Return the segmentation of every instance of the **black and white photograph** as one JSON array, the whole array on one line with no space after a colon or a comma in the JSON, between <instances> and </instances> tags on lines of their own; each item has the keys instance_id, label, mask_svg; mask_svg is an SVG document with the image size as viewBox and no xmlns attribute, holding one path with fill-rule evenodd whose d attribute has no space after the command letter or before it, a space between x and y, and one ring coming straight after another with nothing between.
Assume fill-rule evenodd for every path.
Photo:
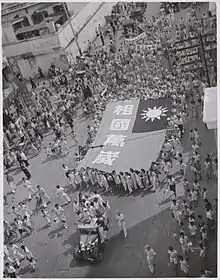
<instances>
[{"instance_id":1,"label":"black and white photograph","mask_svg":"<svg viewBox=\"0 0 220 280\"><path fill-rule=\"evenodd\" d=\"M13 2L1 0L2 62L2 92L1 96L2 112L2 157L1 174L3 185L1 189L3 219L2 240L3 269L1 278L204 278L218 278L218 152L217 105L218 101L217 74L217 2L138 2L72 2Z\"/></svg>"}]
</instances>

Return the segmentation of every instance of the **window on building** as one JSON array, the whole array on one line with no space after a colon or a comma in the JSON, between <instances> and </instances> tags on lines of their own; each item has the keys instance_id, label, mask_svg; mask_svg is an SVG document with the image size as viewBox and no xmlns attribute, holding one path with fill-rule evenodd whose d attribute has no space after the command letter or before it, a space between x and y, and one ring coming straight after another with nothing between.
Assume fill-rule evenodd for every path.
<instances>
[{"instance_id":1,"label":"window on building","mask_svg":"<svg viewBox=\"0 0 220 280\"><path fill-rule=\"evenodd\" d=\"M65 12L63 5L64 4L59 4L61 5L57 5L53 6L53 9L54 13L55 13Z\"/></svg>"},{"instance_id":2,"label":"window on building","mask_svg":"<svg viewBox=\"0 0 220 280\"><path fill-rule=\"evenodd\" d=\"M27 17L24 17L22 18L13 24L12 24L14 31L15 31L23 27L30 26L29 19L28 21Z\"/></svg>"},{"instance_id":3,"label":"window on building","mask_svg":"<svg viewBox=\"0 0 220 280\"><path fill-rule=\"evenodd\" d=\"M40 12L36 12L32 15L32 19L34 24L40 24L47 16L48 18L48 12L46 11L42 11Z\"/></svg>"}]
</instances>

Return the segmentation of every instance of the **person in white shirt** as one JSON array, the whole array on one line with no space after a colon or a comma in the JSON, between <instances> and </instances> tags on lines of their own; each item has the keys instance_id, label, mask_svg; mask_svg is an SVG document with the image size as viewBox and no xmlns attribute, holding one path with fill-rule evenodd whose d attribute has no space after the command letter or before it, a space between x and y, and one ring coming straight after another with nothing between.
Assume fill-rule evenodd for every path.
<instances>
[{"instance_id":1,"label":"person in white shirt","mask_svg":"<svg viewBox=\"0 0 220 280\"><path fill-rule=\"evenodd\" d=\"M24 260L25 259L24 255L19 252L19 249L17 245L13 244L11 244L8 248L9 255L13 258L14 258L15 261L18 266L20 266L20 261Z\"/></svg>"},{"instance_id":2,"label":"person in white shirt","mask_svg":"<svg viewBox=\"0 0 220 280\"><path fill-rule=\"evenodd\" d=\"M186 259L183 258L183 256L179 256L180 268L180 269L184 274L185 277L188 277L188 273L189 265L186 260Z\"/></svg>"},{"instance_id":3,"label":"person in white shirt","mask_svg":"<svg viewBox=\"0 0 220 280\"><path fill-rule=\"evenodd\" d=\"M94 194L88 199L93 201L95 197L96 199L97 197L97 200L99 204L103 204L104 202L104 201L101 196L96 192L98 191L94 191Z\"/></svg>"},{"instance_id":4,"label":"person in white shirt","mask_svg":"<svg viewBox=\"0 0 220 280\"><path fill-rule=\"evenodd\" d=\"M9 278L18 278L18 276L16 272L16 270L13 265L9 264L9 262L6 262L5 266L6 268L6 275L4 276L8 277L9 275Z\"/></svg>"},{"instance_id":5,"label":"person in white shirt","mask_svg":"<svg viewBox=\"0 0 220 280\"><path fill-rule=\"evenodd\" d=\"M60 144L64 152L65 152L69 153L70 151L68 147L67 142L64 138L63 138L60 139Z\"/></svg>"},{"instance_id":6,"label":"person in white shirt","mask_svg":"<svg viewBox=\"0 0 220 280\"><path fill-rule=\"evenodd\" d=\"M55 208L54 210L56 217L54 220L54 222L59 223L61 223L65 229L66 227L67 229L66 218L64 213L64 209L60 206L58 205L60 204L55 204Z\"/></svg>"},{"instance_id":7,"label":"person in white shirt","mask_svg":"<svg viewBox=\"0 0 220 280\"><path fill-rule=\"evenodd\" d=\"M203 278L207 278L211 277L212 271L205 269L201 269L200 273L200 277Z\"/></svg>"},{"instance_id":8,"label":"person in white shirt","mask_svg":"<svg viewBox=\"0 0 220 280\"><path fill-rule=\"evenodd\" d=\"M190 250L191 250L191 244L188 239L188 237L183 233L185 232L180 232L180 236L179 240L181 247L183 255L186 259L188 259Z\"/></svg>"},{"instance_id":9,"label":"person in white shirt","mask_svg":"<svg viewBox=\"0 0 220 280\"><path fill-rule=\"evenodd\" d=\"M32 232L33 231L33 227L31 221L30 216L24 216L23 221L23 225L26 231Z\"/></svg>"},{"instance_id":10,"label":"person in white shirt","mask_svg":"<svg viewBox=\"0 0 220 280\"><path fill-rule=\"evenodd\" d=\"M16 184L13 177L8 173L7 172L6 179L6 180L8 184L12 190L12 194L14 194L16 191Z\"/></svg>"},{"instance_id":11,"label":"person in white shirt","mask_svg":"<svg viewBox=\"0 0 220 280\"><path fill-rule=\"evenodd\" d=\"M188 229L189 227L189 233L194 242L195 242L195 240L197 232L197 228L194 221L191 221L189 224Z\"/></svg>"},{"instance_id":12,"label":"person in white shirt","mask_svg":"<svg viewBox=\"0 0 220 280\"><path fill-rule=\"evenodd\" d=\"M52 144L50 142L46 150L47 158L51 158L49 157L53 156L52 148Z\"/></svg>"},{"instance_id":13,"label":"person in white shirt","mask_svg":"<svg viewBox=\"0 0 220 280\"><path fill-rule=\"evenodd\" d=\"M179 274L178 267L178 252L175 250L174 249L171 245L168 249L168 259L169 257L168 263L169 267L172 263L173 264L175 268L176 276L180 275Z\"/></svg>"},{"instance_id":14,"label":"person in white shirt","mask_svg":"<svg viewBox=\"0 0 220 280\"><path fill-rule=\"evenodd\" d=\"M20 219L21 217L22 219L22 214L20 209L19 209L14 206L12 206L12 213L15 217L16 218Z\"/></svg>"},{"instance_id":15,"label":"person in white shirt","mask_svg":"<svg viewBox=\"0 0 220 280\"><path fill-rule=\"evenodd\" d=\"M66 206L69 202L70 203L71 200L67 193L65 193L64 188L59 185L56 186L57 190L56 192L58 196L60 196L64 201Z\"/></svg>"},{"instance_id":16,"label":"person in white shirt","mask_svg":"<svg viewBox=\"0 0 220 280\"><path fill-rule=\"evenodd\" d=\"M22 150L20 153L20 155L21 157L24 162L25 162L26 166L29 166L30 165L28 161L26 156Z\"/></svg>"},{"instance_id":17,"label":"person in white shirt","mask_svg":"<svg viewBox=\"0 0 220 280\"><path fill-rule=\"evenodd\" d=\"M73 212L78 216L80 212L80 208L79 204L77 200L76 199L73 203Z\"/></svg>"},{"instance_id":18,"label":"person in white shirt","mask_svg":"<svg viewBox=\"0 0 220 280\"><path fill-rule=\"evenodd\" d=\"M62 166L62 167L65 173L65 175L68 179L68 174L70 170L64 163Z\"/></svg>"},{"instance_id":19,"label":"person in white shirt","mask_svg":"<svg viewBox=\"0 0 220 280\"><path fill-rule=\"evenodd\" d=\"M21 216L25 216L25 215L29 217L32 215L32 211L28 208L28 206L21 202L19 204L18 210L20 211L21 215Z\"/></svg>"},{"instance_id":20,"label":"person in white shirt","mask_svg":"<svg viewBox=\"0 0 220 280\"><path fill-rule=\"evenodd\" d=\"M149 245L145 245L144 248L145 255L146 255L149 268L150 272L153 274L154 274L156 262L156 254L154 250Z\"/></svg>"},{"instance_id":21,"label":"person in white shirt","mask_svg":"<svg viewBox=\"0 0 220 280\"><path fill-rule=\"evenodd\" d=\"M17 231L18 231L20 238L22 238L23 232L25 232L26 231L24 225L23 226L23 221L19 219L15 218L14 221L15 226Z\"/></svg>"},{"instance_id":22,"label":"person in white shirt","mask_svg":"<svg viewBox=\"0 0 220 280\"><path fill-rule=\"evenodd\" d=\"M203 188L203 200L208 199L208 192L206 188Z\"/></svg>"},{"instance_id":23,"label":"person in white shirt","mask_svg":"<svg viewBox=\"0 0 220 280\"><path fill-rule=\"evenodd\" d=\"M34 257L32 253L25 245L21 245L21 249L24 251L26 258L29 262L31 267L32 267L33 270L35 270L36 264L36 260L38 259L34 258Z\"/></svg>"},{"instance_id":24,"label":"person in white shirt","mask_svg":"<svg viewBox=\"0 0 220 280\"><path fill-rule=\"evenodd\" d=\"M172 202L172 204L170 208L172 212L173 216L178 224L180 224L181 220L181 212L180 207L178 202L174 199Z\"/></svg>"},{"instance_id":25,"label":"person in white shirt","mask_svg":"<svg viewBox=\"0 0 220 280\"><path fill-rule=\"evenodd\" d=\"M50 218L48 213L49 212L44 209L41 209L41 213L42 217L46 220L48 226L51 226L51 223Z\"/></svg>"},{"instance_id":26,"label":"person in white shirt","mask_svg":"<svg viewBox=\"0 0 220 280\"><path fill-rule=\"evenodd\" d=\"M27 187L28 193L28 199L31 200L33 195L35 194L35 191L33 187L32 186L30 181L23 177L22 179L23 185L26 189Z\"/></svg>"},{"instance_id":27,"label":"person in white shirt","mask_svg":"<svg viewBox=\"0 0 220 280\"><path fill-rule=\"evenodd\" d=\"M117 211L116 214L116 220L120 229L123 231L125 239L126 237L127 239L127 231L125 221L124 216L121 212Z\"/></svg>"},{"instance_id":28,"label":"person in white shirt","mask_svg":"<svg viewBox=\"0 0 220 280\"><path fill-rule=\"evenodd\" d=\"M74 190L76 190L75 175L76 174L72 171L71 170L68 174L69 181L71 186L72 186Z\"/></svg>"},{"instance_id":29,"label":"person in white shirt","mask_svg":"<svg viewBox=\"0 0 220 280\"><path fill-rule=\"evenodd\" d=\"M38 192L43 204L43 207L46 208L48 203L52 202L51 201L51 199L47 194L44 188L42 187L39 186L41 185L37 185Z\"/></svg>"}]
</instances>

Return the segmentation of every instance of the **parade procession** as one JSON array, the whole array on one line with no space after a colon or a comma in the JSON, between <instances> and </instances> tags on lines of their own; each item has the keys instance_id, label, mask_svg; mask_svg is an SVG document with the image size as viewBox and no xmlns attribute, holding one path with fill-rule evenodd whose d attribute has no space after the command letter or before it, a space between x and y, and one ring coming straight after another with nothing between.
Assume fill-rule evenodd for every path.
<instances>
[{"instance_id":1,"label":"parade procession","mask_svg":"<svg viewBox=\"0 0 220 280\"><path fill-rule=\"evenodd\" d=\"M2 3L2 53L3 162L2 168L3 180L3 264L2 278L119 278L217 277L218 191L217 98L217 23L216 8L208 2L126 2L65 2L57 3L47 2Z\"/></svg>"}]
</instances>

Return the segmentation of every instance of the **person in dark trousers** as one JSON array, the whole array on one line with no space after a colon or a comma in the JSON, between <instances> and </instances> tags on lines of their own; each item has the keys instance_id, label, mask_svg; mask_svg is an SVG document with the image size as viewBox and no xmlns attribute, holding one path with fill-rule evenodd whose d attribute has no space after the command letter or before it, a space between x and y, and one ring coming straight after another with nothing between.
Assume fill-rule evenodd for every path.
<instances>
[{"instance_id":1,"label":"person in dark trousers","mask_svg":"<svg viewBox=\"0 0 220 280\"><path fill-rule=\"evenodd\" d=\"M102 31L99 32L101 33L99 33L101 41L103 46L105 46L104 36Z\"/></svg>"},{"instance_id":2,"label":"person in dark trousers","mask_svg":"<svg viewBox=\"0 0 220 280\"><path fill-rule=\"evenodd\" d=\"M29 77L30 82L32 87L32 89L36 89L36 87L37 87L35 83L31 77Z\"/></svg>"},{"instance_id":3,"label":"person in dark trousers","mask_svg":"<svg viewBox=\"0 0 220 280\"><path fill-rule=\"evenodd\" d=\"M43 83L43 90L49 93L51 97L52 95L52 94L48 89L47 87L46 89L46 85L44 81Z\"/></svg>"},{"instance_id":4,"label":"person in dark trousers","mask_svg":"<svg viewBox=\"0 0 220 280\"><path fill-rule=\"evenodd\" d=\"M22 161L20 164L21 169L25 175L28 180L30 180L31 176L31 175L26 166L24 162Z\"/></svg>"},{"instance_id":5,"label":"person in dark trousers","mask_svg":"<svg viewBox=\"0 0 220 280\"><path fill-rule=\"evenodd\" d=\"M44 78L44 75L42 70L39 66L38 68L38 72L40 76L40 78Z\"/></svg>"}]
</instances>

